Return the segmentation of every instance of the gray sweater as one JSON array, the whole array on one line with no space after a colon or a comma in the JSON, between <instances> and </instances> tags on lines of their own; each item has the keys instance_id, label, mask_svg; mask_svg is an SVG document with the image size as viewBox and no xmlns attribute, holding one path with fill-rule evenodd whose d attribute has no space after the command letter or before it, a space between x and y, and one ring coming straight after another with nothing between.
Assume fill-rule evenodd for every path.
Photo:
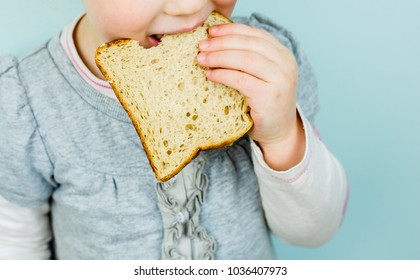
<instances>
[{"instance_id":1,"label":"gray sweater","mask_svg":"<svg viewBox=\"0 0 420 280\"><path fill-rule=\"evenodd\" d=\"M192 258L223 259L267 259L274 258L260 195L258 179L254 171L249 138L245 136L228 148L203 152L191 165L187 175L182 175L178 183L170 182L165 185L156 180L134 129L126 113L118 102L95 91L80 77L67 57L59 42L59 38L55 37L44 46L19 61L11 56L0 58L0 195L12 202L25 207L39 207L47 202L51 202L51 222L54 235L53 245L54 257L61 259L141 259L183 258L176 249L166 242L178 242L186 236L197 244L199 256L192 254ZM298 102L304 115L312 122L318 107L316 84L311 68L297 43L289 32L257 14L247 18L236 18L236 22L243 22L269 31L294 53L299 65ZM187 197L181 207L175 198L180 194L172 194L174 185L182 185L184 180L189 186L180 187Z\"/></svg>"}]
</instances>

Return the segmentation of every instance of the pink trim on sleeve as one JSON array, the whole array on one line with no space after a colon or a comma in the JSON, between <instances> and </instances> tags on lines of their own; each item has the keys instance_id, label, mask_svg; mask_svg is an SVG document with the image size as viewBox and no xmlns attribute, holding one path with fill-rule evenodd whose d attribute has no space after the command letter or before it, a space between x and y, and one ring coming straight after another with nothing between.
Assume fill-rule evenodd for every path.
<instances>
[{"instance_id":1,"label":"pink trim on sleeve","mask_svg":"<svg viewBox=\"0 0 420 280\"><path fill-rule=\"evenodd\" d=\"M322 143L322 138L318 130L314 124L312 126L313 132L314 130L314 134Z\"/></svg>"}]
</instances>

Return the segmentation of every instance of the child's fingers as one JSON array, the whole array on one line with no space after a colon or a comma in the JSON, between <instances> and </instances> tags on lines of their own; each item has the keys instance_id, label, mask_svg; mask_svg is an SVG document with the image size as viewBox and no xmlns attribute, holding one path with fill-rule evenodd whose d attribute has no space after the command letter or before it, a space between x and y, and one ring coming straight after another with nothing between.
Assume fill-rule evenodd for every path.
<instances>
[{"instance_id":1,"label":"child's fingers","mask_svg":"<svg viewBox=\"0 0 420 280\"><path fill-rule=\"evenodd\" d=\"M213 37L200 43L200 50L208 52L215 52L223 50L240 50L258 53L279 66L281 66L283 74L287 74L294 73L297 66L296 61L291 51L280 43L277 39L267 32L257 28L241 24L232 23L228 24L224 24L212 27L208 30Z\"/></svg>"},{"instance_id":2,"label":"child's fingers","mask_svg":"<svg viewBox=\"0 0 420 280\"><path fill-rule=\"evenodd\" d=\"M217 37L231 35L241 35L254 36L266 40L272 44L279 45L278 40L269 33L263 30L250 26L242 24L234 23L228 23L210 27L209 29L209 33L211 37Z\"/></svg>"},{"instance_id":3,"label":"child's fingers","mask_svg":"<svg viewBox=\"0 0 420 280\"><path fill-rule=\"evenodd\" d=\"M207 52L203 52L198 55L197 60L201 66L212 68L220 68L236 70L247 73L266 82L271 82L277 80L279 71L282 71L276 63L268 59L264 56L258 53L240 50L223 50L225 51Z\"/></svg>"},{"instance_id":4,"label":"child's fingers","mask_svg":"<svg viewBox=\"0 0 420 280\"><path fill-rule=\"evenodd\" d=\"M243 94L248 100L249 105L253 108L252 100L256 100L256 94L263 92L266 87L266 83L263 81L253 76L246 73L229 69L214 69L206 72L207 78L213 82L220 83L233 88L237 90Z\"/></svg>"},{"instance_id":5,"label":"child's fingers","mask_svg":"<svg viewBox=\"0 0 420 280\"><path fill-rule=\"evenodd\" d=\"M254 52L259 53L265 56L269 59L277 63L281 63L281 55L279 55L279 52L283 52L285 50L279 50L279 48L266 40L258 37L245 35L228 35L230 36L217 37L205 40L199 43L200 51L211 52L225 50L245 50Z\"/></svg>"}]
</instances>

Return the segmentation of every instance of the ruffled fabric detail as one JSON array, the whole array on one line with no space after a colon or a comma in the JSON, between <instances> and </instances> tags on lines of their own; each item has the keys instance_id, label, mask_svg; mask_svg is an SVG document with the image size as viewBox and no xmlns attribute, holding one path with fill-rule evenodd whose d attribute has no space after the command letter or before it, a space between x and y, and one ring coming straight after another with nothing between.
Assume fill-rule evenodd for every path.
<instances>
[{"instance_id":1,"label":"ruffled fabric detail","mask_svg":"<svg viewBox=\"0 0 420 280\"><path fill-rule=\"evenodd\" d=\"M162 259L200 259L209 260L214 258L214 254L216 247L215 241L200 224L199 218L201 206L205 199L205 194L208 187L208 178L203 172L205 161L200 155L188 165L173 179L167 182L157 182L156 189L163 221L164 233L162 247Z\"/></svg>"}]
</instances>

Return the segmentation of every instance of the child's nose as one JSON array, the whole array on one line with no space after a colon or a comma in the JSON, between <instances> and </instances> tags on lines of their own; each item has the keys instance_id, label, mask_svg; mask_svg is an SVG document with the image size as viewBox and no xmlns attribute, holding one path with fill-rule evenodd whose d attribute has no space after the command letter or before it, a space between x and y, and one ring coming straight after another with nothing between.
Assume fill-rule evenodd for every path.
<instances>
[{"instance_id":1,"label":"child's nose","mask_svg":"<svg viewBox=\"0 0 420 280\"><path fill-rule=\"evenodd\" d=\"M206 4L209 0L168 0L164 6L164 12L170 15L177 16L187 15L194 14L201 10Z\"/></svg>"}]
</instances>

